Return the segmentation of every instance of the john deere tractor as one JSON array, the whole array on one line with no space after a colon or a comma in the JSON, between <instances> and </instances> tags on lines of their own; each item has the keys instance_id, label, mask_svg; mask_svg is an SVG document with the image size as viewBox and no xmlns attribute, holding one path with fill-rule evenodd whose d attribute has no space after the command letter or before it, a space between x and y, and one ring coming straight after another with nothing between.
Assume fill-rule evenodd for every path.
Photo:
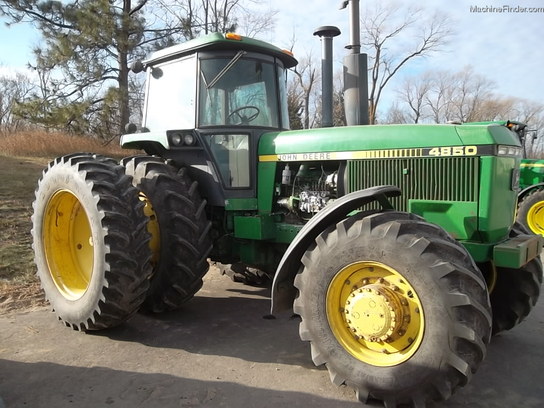
<instances>
[{"instance_id":1,"label":"john deere tractor","mask_svg":"<svg viewBox=\"0 0 544 408\"><path fill-rule=\"evenodd\" d=\"M147 74L143 124L121 138L122 147L141 150L146 153L118 161L92 154L78 153L55 159L44 172L36 192L32 229L37 268L46 296L61 321L73 328L86 331L104 329L120 324L140 309L155 312L177 309L197 293L210 262L245 266L272 276L272 313L293 309L300 318L300 338L310 343L313 363L326 366L334 383L354 387L359 400L382 399L388 408L406 404L422 407L426 401L447 399L458 387L465 385L483 361L491 335L514 327L527 316L538 299L542 275L542 237L524 234L514 222L521 150L516 134L503 125L360 125L289 131L285 72L298 63L291 54L259 40L216 33L162 50L132 68Z\"/></svg>"},{"instance_id":2,"label":"john deere tractor","mask_svg":"<svg viewBox=\"0 0 544 408\"><path fill-rule=\"evenodd\" d=\"M527 153L525 150L525 142L529 134L534 131L528 130L526 124L515 121L498 121L494 122L488 122L468 123L465 125L489 125L493 124L505 126L517 134L523 149L523 157L520 164L519 183L518 204L517 221L522 228L526 228L527 232L542 235L544 235L544 160L533 159L527 158ZM536 140L536 133L532 138Z\"/></svg>"},{"instance_id":3,"label":"john deere tractor","mask_svg":"<svg viewBox=\"0 0 544 408\"><path fill-rule=\"evenodd\" d=\"M518 209L517 220L531 232L535 234L544 235L544 160L533 159L527 158L527 152L524 150L524 158L521 160L519 185L520 191L518 195ZM528 136L531 132L524 123L508 121L504 124L517 133L523 147ZM532 138L536 140L536 132Z\"/></svg>"}]
</instances>

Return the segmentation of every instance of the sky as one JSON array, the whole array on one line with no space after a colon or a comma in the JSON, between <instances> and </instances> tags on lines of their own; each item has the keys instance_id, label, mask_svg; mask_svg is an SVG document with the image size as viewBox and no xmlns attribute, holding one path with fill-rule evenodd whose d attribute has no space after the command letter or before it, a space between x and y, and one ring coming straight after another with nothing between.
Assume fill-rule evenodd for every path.
<instances>
[{"instance_id":1,"label":"sky","mask_svg":"<svg viewBox=\"0 0 544 408\"><path fill-rule=\"evenodd\" d=\"M394 97L393 87L399 84L404 75L413 75L428 70L445 70L456 72L469 65L473 67L475 73L482 75L496 84L495 90L499 95L519 97L544 104L544 82L543 78L544 66L544 1L538 0L404 0L405 4L413 4L422 8L431 15L435 12L443 13L451 19L454 35L443 52L434 54L423 59L413 60L395 82L387 86L389 99ZM274 8L280 10L277 16L276 38L280 46L289 46L292 35L296 32L295 56L300 59L309 52L316 56L320 56L321 46L318 38L312 36L313 30L322 25L338 26L343 33L334 39L334 53L337 63L341 63L341 59L348 52L343 47L349 43L348 10L338 10L341 1L337 0L312 0L308 1L282 0L270 0ZM378 1L383 4L392 3L392 0L361 0L360 7L362 16L366 7ZM488 8L486 12L471 12L471 7ZM529 13L531 7L540 8L539 12ZM495 10L489 11L492 6Z\"/></svg>"},{"instance_id":2,"label":"sky","mask_svg":"<svg viewBox=\"0 0 544 408\"><path fill-rule=\"evenodd\" d=\"M415 75L426 70L447 70L455 72L462 70L466 65L471 65L476 73L483 75L496 84L496 92L503 96L513 96L527 99L544 104L544 82L542 78L544 67L544 1L537 0L404 0L404 4L413 4L423 8L430 15L437 11L446 14L451 20L455 35L442 52L410 63L396 81L390 84L386 95L391 101L394 97L394 89L405 75ZM335 69L339 69L343 57L347 52L343 47L349 43L348 10L339 10L341 0L261 0L263 9L273 9L278 11L275 17L275 28L272 32L260 34L261 39L267 40L282 48L293 48L296 57L300 60L310 55L319 59L321 54L321 42L312 34L318 26L331 25L339 27L342 34L334 40ZM12 25L9 29L0 19L0 74L7 71L23 70L32 57L31 48L39 44L40 38L35 29L28 25ZM360 6L362 15L365 9L378 1L383 4L394 3L396 0L360 0ZM540 8L539 12L529 12L530 7ZM481 12L471 11L471 7L482 8Z\"/></svg>"}]
</instances>

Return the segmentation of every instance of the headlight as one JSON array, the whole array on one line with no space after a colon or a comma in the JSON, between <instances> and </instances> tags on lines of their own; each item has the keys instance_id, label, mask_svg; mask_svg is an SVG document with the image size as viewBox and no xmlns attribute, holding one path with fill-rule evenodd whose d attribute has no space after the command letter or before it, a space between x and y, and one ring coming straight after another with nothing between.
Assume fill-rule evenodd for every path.
<instances>
[{"instance_id":1,"label":"headlight","mask_svg":"<svg viewBox=\"0 0 544 408\"><path fill-rule=\"evenodd\" d=\"M183 141L185 145L190 146L194 145L195 141L194 135L190 133L188 133L183 136Z\"/></svg>"},{"instance_id":2,"label":"headlight","mask_svg":"<svg viewBox=\"0 0 544 408\"><path fill-rule=\"evenodd\" d=\"M196 147L198 144L197 139L194 133L190 130L175 130L171 131L167 131L168 138L170 146L175 147Z\"/></svg>"},{"instance_id":3,"label":"headlight","mask_svg":"<svg viewBox=\"0 0 544 408\"><path fill-rule=\"evenodd\" d=\"M179 133L175 133L170 136L171 143L176 146L182 145L181 144L183 140L182 135Z\"/></svg>"},{"instance_id":4,"label":"headlight","mask_svg":"<svg viewBox=\"0 0 544 408\"><path fill-rule=\"evenodd\" d=\"M500 156L506 156L517 157L521 158L522 156L522 148L520 147L515 146L499 145L497 155Z\"/></svg>"}]
</instances>

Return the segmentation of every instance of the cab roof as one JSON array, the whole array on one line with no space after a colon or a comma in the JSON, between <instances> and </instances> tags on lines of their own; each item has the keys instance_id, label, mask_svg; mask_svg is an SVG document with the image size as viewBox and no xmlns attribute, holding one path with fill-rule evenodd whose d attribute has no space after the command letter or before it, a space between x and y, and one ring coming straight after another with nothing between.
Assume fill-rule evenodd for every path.
<instances>
[{"instance_id":1,"label":"cab roof","mask_svg":"<svg viewBox=\"0 0 544 408\"><path fill-rule=\"evenodd\" d=\"M217 33L213 33L195 39L154 52L149 59L144 61L144 65L151 65L166 60L192 54L198 51L231 50L242 50L252 52L258 52L276 57L281 60L286 68L290 68L296 65L298 62L290 52L281 49L269 43L251 38L245 37L230 33L225 34Z\"/></svg>"}]
</instances>

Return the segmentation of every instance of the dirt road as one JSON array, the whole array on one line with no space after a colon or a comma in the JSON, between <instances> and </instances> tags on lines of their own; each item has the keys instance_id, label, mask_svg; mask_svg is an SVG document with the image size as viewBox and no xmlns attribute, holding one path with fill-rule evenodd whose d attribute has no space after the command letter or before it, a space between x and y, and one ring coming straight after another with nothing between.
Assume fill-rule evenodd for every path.
<instances>
[{"instance_id":1,"label":"dirt road","mask_svg":"<svg viewBox=\"0 0 544 408\"><path fill-rule=\"evenodd\" d=\"M298 339L298 320L284 316L271 320L262 318L269 313L268 290L234 283L213 270L206 276L203 290L181 311L160 316L139 315L120 327L90 335L70 330L57 322L53 314L44 308L0 316L0 386L1 408L30 407L34 408L99 407L328 407L362 407L349 388L332 386L326 370L315 368L311 362L309 346ZM471 383L447 402L436 407L469 407L473 408L510 407L536 408L544 406L544 386L541 374L544 360L544 302L540 302L528 320L513 330L495 338L488 350L488 356Z\"/></svg>"}]
</instances>

